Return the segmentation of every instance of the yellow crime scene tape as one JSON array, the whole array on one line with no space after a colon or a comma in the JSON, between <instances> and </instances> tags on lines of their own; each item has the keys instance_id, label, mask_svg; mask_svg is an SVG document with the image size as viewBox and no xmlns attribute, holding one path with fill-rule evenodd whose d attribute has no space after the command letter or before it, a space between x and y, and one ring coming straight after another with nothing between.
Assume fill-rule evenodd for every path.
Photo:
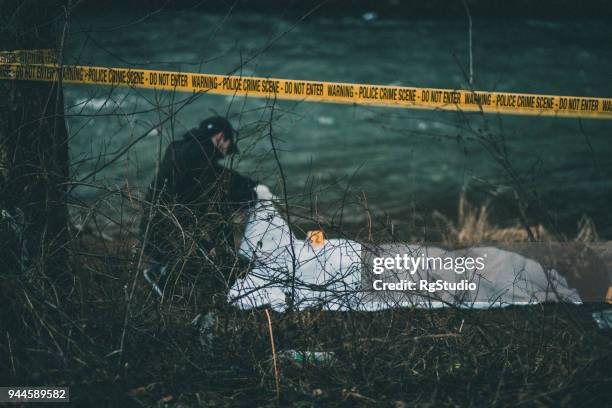
<instances>
[{"instance_id":1,"label":"yellow crime scene tape","mask_svg":"<svg viewBox=\"0 0 612 408\"><path fill-rule=\"evenodd\" d=\"M526 115L599 119L612 119L612 98L546 95L521 93L478 91L328 82L231 75L222 75L127 68L116 68L74 65L58 65L52 50L0 52L0 79L49 82L58 81L60 72L63 83L120 86L146 89L208 93L217 94L344 104L366 105L402 108Z\"/></svg>"}]
</instances>

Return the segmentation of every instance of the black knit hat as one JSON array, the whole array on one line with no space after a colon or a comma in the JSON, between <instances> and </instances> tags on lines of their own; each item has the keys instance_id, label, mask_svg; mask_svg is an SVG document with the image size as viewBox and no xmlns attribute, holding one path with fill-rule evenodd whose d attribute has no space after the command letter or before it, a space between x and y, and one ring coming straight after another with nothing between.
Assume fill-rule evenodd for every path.
<instances>
[{"instance_id":1,"label":"black knit hat","mask_svg":"<svg viewBox=\"0 0 612 408\"><path fill-rule=\"evenodd\" d=\"M202 134L207 136L211 136L219 132L224 132L226 136L231 137L233 136L233 129L229 121L223 117L219 116L213 116L202 121L199 126L199 130Z\"/></svg>"}]
</instances>

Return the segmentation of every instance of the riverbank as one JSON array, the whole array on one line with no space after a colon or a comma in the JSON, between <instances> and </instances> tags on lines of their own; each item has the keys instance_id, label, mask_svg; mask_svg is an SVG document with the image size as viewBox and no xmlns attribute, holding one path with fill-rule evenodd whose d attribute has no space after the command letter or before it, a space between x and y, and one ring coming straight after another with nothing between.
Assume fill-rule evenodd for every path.
<instances>
[{"instance_id":1,"label":"riverbank","mask_svg":"<svg viewBox=\"0 0 612 408\"><path fill-rule=\"evenodd\" d=\"M163 406L174 407L207 406L391 406L518 406L522 405L591 406L607 402L612 378L608 372L612 359L612 332L597 328L591 312L612 308L602 303L580 305L548 304L488 310L443 309L435 310L404 308L375 312L329 312L316 309L291 313L273 313L269 322L264 308L246 311L229 306L217 312L209 333L214 341L203 346L199 323L203 313L192 293L197 283L180 279L161 303L138 272L139 257L133 251L135 242L126 235L102 238L84 229L71 243L68 287L59 288L46 277L33 273L24 277L1 275L0 294L8 301L0 312L7 341L0 342L0 353L9 357L0 361L0 371L5 377L4 384L56 385L70 387L71 403L86 406ZM499 242L526 241L525 231L495 227L486 219L486 208L473 208L464 199L460 206L460 224L448 223L448 242L471 244L497 237ZM323 362L304 363L288 357L290 350L320 351L334 357ZM580 239L592 240L594 231L585 225ZM548 239L546 230L541 227L533 228L542 240Z\"/></svg>"}]
</instances>

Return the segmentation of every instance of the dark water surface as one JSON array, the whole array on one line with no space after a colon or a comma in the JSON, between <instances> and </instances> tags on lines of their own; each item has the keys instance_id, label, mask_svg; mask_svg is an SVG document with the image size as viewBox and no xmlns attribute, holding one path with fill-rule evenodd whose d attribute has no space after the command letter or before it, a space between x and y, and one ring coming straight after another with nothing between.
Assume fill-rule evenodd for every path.
<instances>
[{"instance_id":1,"label":"dark water surface","mask_svg":"<svg viewBox=\"0 0 612 408\"><path fill-rule=\"evenodd\" d=\"M494 205L503 207L513 195L513 184L499 162L469 137L481 129L489 129L497 138L504 138L510 166L523 178L528 195L540 197L560 230L570 231L582 215L591 216L603 236L612 237L612 218L609 211L612 194L612 122L588 120L523 117L449 113L279 101L274 114L273 130L291 194L301 194L312 179L321 188L337 181L367 195L369 207L377 214L387 213L401 223L415 207L429 213L435 209L454 215L460 190L495 196ZM237 72L244 75L445 88L467 88L467 23L463 20L400 20L380 19L367 23L357 18L315 18L293 25L293 21L263 14L215 16L194 12L160 13L140 22L139 15L118 14L113 17L82 17L73 25L67 62L226 74L243 65ZM279 191L277 163L272 159L267 129L260 126L271 117L265 100L203 95L186 105L179 102L191 95L68 85L66 89L74 175L81 177L113 158L114 154L172 113L170 102L178 112L174 120L147 135L126 154L96 175L95 182L110 186L145 186L152 176L161 140L162 147L214 111L229 113L241 133L239 168ZM475 89L587 96L612 97L612 26L604 21L552 21L478 19L474 21L474 85ZM330 212L338 198L338 186L318 194L319 203ZM100 189L81 187L74 191L89 202L103 197ZM345 217L359 219L360 215L347 210Z\"/></svg>"}]
</instances>

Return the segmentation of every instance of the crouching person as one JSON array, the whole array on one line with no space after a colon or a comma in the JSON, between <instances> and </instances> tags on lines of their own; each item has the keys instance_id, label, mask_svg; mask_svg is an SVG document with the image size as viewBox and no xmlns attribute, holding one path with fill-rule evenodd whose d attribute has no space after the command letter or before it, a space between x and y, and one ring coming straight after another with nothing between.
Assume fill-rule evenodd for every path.
<instances>
[{"instance_id":1,"label":"crouching person","mask_svg":"<svg viewBox=\"0 0 612 408\"><path fill-rule=\"evenodd\" d=\"M216 116L203 120L198 128L187 131L182 140L174 141L167 147L158 171L151 183L143 205L143 213L140 228L140 241L149 266L144 272L147 280L158 294L166 298L178 296L197 302L197 309L204 315L225 305L227 293L241 273L246 272L237 255L232 219L251 204L256 197L255 188L257 183L251 179L219 164L220 160L237 152L235 132L231 125L225 118Z\"/></svg>"}]
</instances>

